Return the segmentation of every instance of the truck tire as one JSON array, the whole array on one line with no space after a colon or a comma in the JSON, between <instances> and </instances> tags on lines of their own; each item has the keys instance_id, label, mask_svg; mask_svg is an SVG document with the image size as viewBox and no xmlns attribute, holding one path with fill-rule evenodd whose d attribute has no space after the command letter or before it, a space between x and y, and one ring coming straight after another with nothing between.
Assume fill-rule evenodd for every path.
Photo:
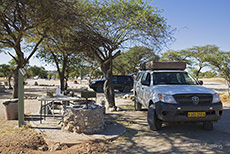
<instances>
[{"instance_id":1,"label":"truck tire","mask_svg":"<svg viewBox=\"0 0 230 154\"><path fill-rule=\"evenodd\" d=\"M213 130L213 123L211 122L204 122L203 125L203 129L208 130Z\"/></svg>"},{"instance_id":2,"label":"truck tire","mask_svg":"<svg viewBox=\"0 0 230 154\"><path fill-rule=\"evenodd\" d=\"M153 103L148 109L148 116L147 118L148 124L151 130L157 131L157 130L161 129L162 125L162 121L158 119L157 114L156 116L156 112L154 108L154 107Z\"/></svg>"},{"instance_id":3,"label":"truck tire","mask_svg":"<svg viewBox=\"0 0 230 154\"><path fill-rule=\"evenodd\" d=\"M142 104L140 103L139 102L135 96L134 105L135 112L136 111L140 111L142 107Z\"/></svg>"}]
</instances>

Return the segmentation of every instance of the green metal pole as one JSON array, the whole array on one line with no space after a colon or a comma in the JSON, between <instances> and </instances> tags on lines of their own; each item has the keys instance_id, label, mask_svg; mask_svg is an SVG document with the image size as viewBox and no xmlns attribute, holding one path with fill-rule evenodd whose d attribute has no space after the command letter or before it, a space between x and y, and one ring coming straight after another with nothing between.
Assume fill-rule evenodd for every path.
<instances>
[{"instance_id":1,"label":"green metal pole","mask_svg":"<svg viewBox=\"0 0 230 154\"><path fill-rule=\"evenodd\" d=\"M24 83L24 77L21 71L19 69L18 75L19 73L18 88L18 121L19 127L23 127L22 126L24 122L24 86L23 81Z\"/></svg>"}]
</instances>

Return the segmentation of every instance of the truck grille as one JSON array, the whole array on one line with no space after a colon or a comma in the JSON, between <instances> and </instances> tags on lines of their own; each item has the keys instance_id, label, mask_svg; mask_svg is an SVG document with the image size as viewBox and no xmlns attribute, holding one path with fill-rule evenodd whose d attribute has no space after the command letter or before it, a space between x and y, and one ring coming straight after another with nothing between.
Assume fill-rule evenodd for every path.
<instances>
[{"instance_id":1,"label":"truck grille","mask_svg":"<svg viewBox=\"0 0 230 154\"><path fill-rule=\"evenodd\" d=\"M176 94L178 95L174 95L173 94L174 98L178 104L190 104L188 103L195 104L208 104L212 103L212 98L213 98L212 94Z\"/></svg>"}]
</instances>

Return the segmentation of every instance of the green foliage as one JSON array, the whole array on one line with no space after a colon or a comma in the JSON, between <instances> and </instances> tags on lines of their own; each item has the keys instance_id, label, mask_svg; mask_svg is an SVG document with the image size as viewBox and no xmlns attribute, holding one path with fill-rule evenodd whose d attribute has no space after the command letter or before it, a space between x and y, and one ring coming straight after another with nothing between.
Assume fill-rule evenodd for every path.
<instances>
[{"instance_id":1,"label":"green foliage","mask_svg":"<svg viewBox=\"0 0 230 154\"><path fill-rule=\"evenodd\" d=\"M219 47L218 47L215 45L207 45L203 46L194 46L194 47L178 51L174 51L170 50L164 53L161 58L161 61L183 61L187 62L188 66L187 66L190 70L191 74L197 79L204 76L204 74L200 74L202 69L205 67L209 66L209 55L217 53L219 51ZM211 75L210 73L209 75Z\"/></svg>"},{"instance_id":2,"label":"green foliage","mask_svg":"<svg viewBox=\"0 0 230 154\"><path fill-rule=\"evenodd\" d=\"M12 72L11 66L7 64L1 64L0 67L0 76L3 77L7 77L5 78L9 77L9 76Z\"/></svg>"},{"instance_id":3,"label":"green foliage","mask_svg":"<svg viewBox=\"0 0 230 154\"><path fill-rule=\"evenodd\" d=\"M152 60L154 61L158 61L159 60L159 56L154 53L154 51L149 48L146 47L136 46L123 53L113 61L113 70L114 74L119 74L126 75L135 72L139 71L138 70L139 65L144 62Z\"/></svg>"},{"instance_id":4,"label":"green foliage","mask_svg":"<svg viewBox=\"0 0 230 154\"><path fill-rule=\"evenodd\" d=\"M207 56L207 60L211 65L215 66L220 74L228 83L229 86L230 84L230 52L226 52L220 51L216 53L212 53L208 55Z\"/></svg>"},{"instance_id":5,"label":"green foliage","mask_svg":"<svg viewBox=\"0 0 230 154\"><path fill-rule=\"evenodd\" d=\"M166 22L165 18L160 15L162 11L155 8L150 5L147 1L139 0L106 0L104 1L97 1L94 6L96 16L94 16L93 24L98 28L101 35L107 37L116 44L114 45L119 45L128 40L136 40L140 42L153 48L159 47L171 39L171 36L173 31L169 25Z\"/></svg>"},{"instance_id":6,"label":"green foliage","mask_svg":"<svg viewBox=\"0 0 230 154\"><path fill-rule=\"evenodd\" d=\"M48 79L51 79L53 75L52 73L48 73Z\"/></svg>"},{"instance_id":7,"label":"green foliage","mask_svg":"<svg viewBox=\"0 0 230 154\"><path fill-rule=\"evenodd\" d=\"M210 70L211 71L207 71L200 74L203 74L203 77L207 78L211 78L218 77L218 73L216 71Z\"/></svg>"},{"instance_id":8,"label":"green foliage","mask_svg":"<svg viewBox=\"0 0 230 154\"><path fill-rule=\"evenodd\" d=\"M47 77L47 72L44 67L40 67L33 65L35 66L29 66L26 70L26 74L27 78L33 77L37 75L39 75L41 77Z\"/></svg>"},{"instance_id":9,"label":"green foliage","mask_svg":"<svg viewBox=\"0 0 230 154\"><path fill-rule=\"evenodd\" d=\"M208 62L208 58L207 58L209 54L214 54L218 52L219 51L219 47L218 47L214 45L208 45L204 46L195 46L192 48L186 49L185 52L186 56L194 63L192 64L198 67L198 70L195 76L196 76L196 80L197 78L198 80L199 74L204 67L209 66Z\"/></svg>"}]
</instances>

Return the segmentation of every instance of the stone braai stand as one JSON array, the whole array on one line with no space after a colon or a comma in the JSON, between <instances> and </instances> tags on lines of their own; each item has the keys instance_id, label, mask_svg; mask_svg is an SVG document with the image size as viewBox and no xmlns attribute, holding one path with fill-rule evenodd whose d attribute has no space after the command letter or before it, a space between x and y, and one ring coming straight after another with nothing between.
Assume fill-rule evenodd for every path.
<instances>
[{"instance_id":1,"label":"stone braai stand","mask_svg":"<svg viewBox=\"0 0 230 154\"><path fill-rule=\"evenodd\" d=\"M62 130L66 132L81 133L93 133L98 132L104 129L105 128L104 117L104 107L94 104L89 104L88 107L88 109L86 105L76 105L71 107L67 107L64 113L64 117L63 121Z\"/></svg>"}]
</instances>

